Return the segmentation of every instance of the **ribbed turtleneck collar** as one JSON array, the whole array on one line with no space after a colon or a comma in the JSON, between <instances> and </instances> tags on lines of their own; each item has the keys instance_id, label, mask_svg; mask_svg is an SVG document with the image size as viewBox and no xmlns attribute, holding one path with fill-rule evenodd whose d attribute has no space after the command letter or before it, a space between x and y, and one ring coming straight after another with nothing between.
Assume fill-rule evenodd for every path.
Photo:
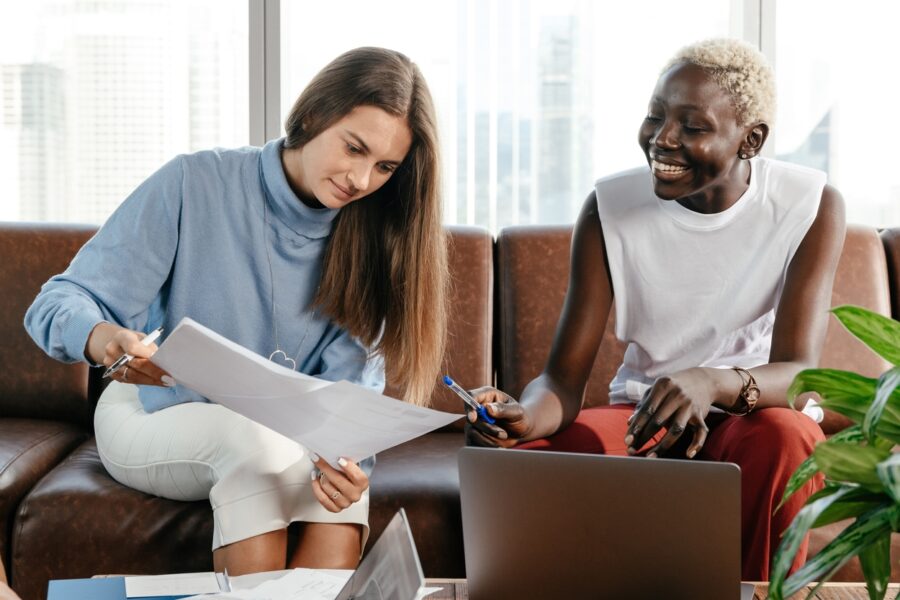
<instances>
[{"instance_id":1,"label":"ribbed turtleneck collar","mask_svg":"<svg viewBox=\"0 0 900 600\"><path fill-rule=\"evenodd\" d=\"M311 208L301 201L290 187L282 164L281 155L283 149L284 137L267 143L262 150L260 164L261 183L266 194L272 216L294 232L308 238L321 238L330 234L332 223L340 210L327 208L317 209Z\"/></svg>"}]
</instances>

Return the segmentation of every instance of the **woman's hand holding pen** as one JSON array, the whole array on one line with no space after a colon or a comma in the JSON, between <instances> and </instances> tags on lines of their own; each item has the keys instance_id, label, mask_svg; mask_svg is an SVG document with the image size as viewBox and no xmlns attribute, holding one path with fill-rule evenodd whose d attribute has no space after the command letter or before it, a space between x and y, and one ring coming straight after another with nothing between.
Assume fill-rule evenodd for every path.
<instances>
[{"instance_id":1,"label":"woman's hand holding pen","mask_svg":"<svg viewBox=\"0 0 900 600\"><path fill-rule=\"evenodd\" d=\"M340 512L359 500L369 485L369 479L365 472L354 462L344 458L338 460L340 470L334 468L326 461L314 453L309 456L316 467L311 472L313 490L314 494L321 505L330 512L336 513Z\"/></svg>"},{"instance_id":2,"label":"woman's hand holding pen","mask_svg":"<svg viewBox=\"0 0 900 600\"><path fill-rule=\"evenodd\" d=\"M110 367L126 353L134 357L127 364L110 375L112 379L123 383L169 387L173 386L175 382L168 374L149 360L159 347L154 342L146 345L141 342L146 334L104 322L95 326L88 339L86 353L93 363Z\"/></svg>"},{"instance_id":3,"label":"woman's hand holding pen","mask_svg":"<svg viewBox=\"0 0 900 600\"><path fill-rule=\"evenodd\" d=\"M530 417L521 405L512 397L493 387L483 387L471 391L471 394L479 404L483 405L488 414L495 420L495 424L490 424L478 418L477 412L466 405L467 421L465 425L467 445L477 446L502 447L507 448L515 446L531 429L532 425Z\"/></svg>"}]
</instances>

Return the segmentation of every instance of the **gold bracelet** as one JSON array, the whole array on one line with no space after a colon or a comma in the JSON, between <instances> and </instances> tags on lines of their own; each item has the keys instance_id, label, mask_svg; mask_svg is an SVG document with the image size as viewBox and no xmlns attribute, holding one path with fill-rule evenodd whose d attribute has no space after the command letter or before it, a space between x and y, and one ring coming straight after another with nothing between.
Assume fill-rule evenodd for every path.
<instances>
[{"instance_id":1,"label":"gold bracelet","mask_svg":"<svg viewBox=\"0 0 900 600\"><path fill-rule=\"evenodd\" d=\"M733 416L746 416L755 408L760 396L760 391L752 374L746 369L739 367L730 367L741 376L742 387L738 395L737 401L732 409L726 409L725 412Z\"/></svg>"}]
</instances>

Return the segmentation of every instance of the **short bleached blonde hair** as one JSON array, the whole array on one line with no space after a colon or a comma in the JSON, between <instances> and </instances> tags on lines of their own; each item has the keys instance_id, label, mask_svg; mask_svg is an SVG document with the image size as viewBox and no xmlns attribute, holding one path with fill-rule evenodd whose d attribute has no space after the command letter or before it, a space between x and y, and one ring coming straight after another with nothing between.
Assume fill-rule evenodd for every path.
<instances>
[{"instance_id":1,"label":"short bleached blonde hair","mask_svg":"<svg viewBox=\"0 0 900 600\"><path fill-rule=\"evenodd\" d=\"M698 42L682 48L671 58L662 71L663 74L676 66L684 64L693 64L708 72L712 78L731 98L736 111L738 122L742 127L757 122L765 122L771 126L774 121L776 106L776 96L774 72L767 60L754 46L740 40L729 38L715 38Z\"/></svg>"}]
</instances>

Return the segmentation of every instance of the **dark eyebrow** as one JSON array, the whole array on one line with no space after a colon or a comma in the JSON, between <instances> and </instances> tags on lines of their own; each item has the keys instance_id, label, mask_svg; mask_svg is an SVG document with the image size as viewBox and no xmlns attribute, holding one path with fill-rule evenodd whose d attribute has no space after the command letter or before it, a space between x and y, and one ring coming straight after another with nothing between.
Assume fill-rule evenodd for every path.
<instances>
[{"instance_id":1,"label":"dark eyebrow","mask_svg":"<svg viewBox=\"0 0 900 600\"><path fill-rule=\"evenodd\" d=\"M355 133L349 130L345 130L346 133L355 140L358 145L368 154L371 152L369 148L362 138ZM395 161L387 160L382 162L398 166L401 164L400 161Z\"/></svg>"}]
</instances>

